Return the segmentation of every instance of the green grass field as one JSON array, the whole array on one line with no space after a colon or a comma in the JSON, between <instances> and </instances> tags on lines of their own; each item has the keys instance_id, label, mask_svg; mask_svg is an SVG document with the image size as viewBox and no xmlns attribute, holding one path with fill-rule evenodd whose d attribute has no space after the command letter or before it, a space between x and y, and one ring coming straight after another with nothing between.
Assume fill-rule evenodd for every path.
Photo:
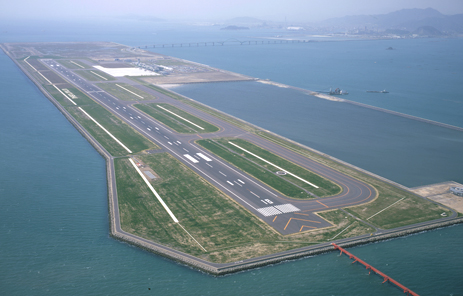
<instances>
[{"instance_id":1,"label":"green grass field","mask_svg":"<svg viewBox=\"0 0 463 296\"><path fill-rule=\"evenodd\" d=\"M196 240L209 252L233 245L240 245L256 239L274 237L275 235L269 228L256 218L195 173L167 153L139 156L143 162L155 171L159 178L152 181L152 185L179 221ZM122 228L127 231L199 257L208 256L170 217L148 188L127 159L116 159L116 166L117 186Z\"/></svg>"},{"instance_id":2,"label":"green grass field","mask_svg":"<svg viewBox=\"0 0 463 296\"><path fill-rule=\"evenodd\" d=\"M206 133L215 132L219 130L219 128L211 124L176 107L169 104L162 103L158 104L154 103L148 104L137 104L133 106L144 112L153 118L163 123L174 130L179 133ZM181 118L165 110L166 109L180 116Z\"/></svg>"},{"instance_id":3,"label":"green grass field","mask_svg":"<svg viewBox=\"0 0 463 296\"><path fill-rule=\"evenodd\" d=\"M200 145L258 179L290 198L307 199L314 197L306 192L310 192L320 197L328 196L336 194L342 190L334 183L268 151L265 150L247 141L239 139L207 139L195 141ZM316 188L291 176L280 176L275 173L280 170L237 148L229 143L230 141L263 158L272 163L277 165L309 182L316 184L320 188Z\"/></svg>"},{"instance_id":4,"label":"green grass field","mask_svg":"<svg viewBox=\"0 0 463 296\"><path fill-rule=\"evenodd\" d=\"M174 222L143 181L127 158L115 159L117 189L121 219L121 223L123 230L201 258L220 263L231 262L327 241L351 224L348 231L344 231L338 238L344 238L373 232L372 228L339 211L320 213L324 218L338 225L325 229L311 231L285 237L276 233L267 225L237 204L202 178L167 153L137 156L143 163L155 171L159 178L150 182L182 225L207 251L206 253Z\"/></svg>"},{"instance_id":5,"label":"green grass field","mask_svg":"<svg viewBox=\"0 0 463 296\"><path fill-rule=\"evenodd\" d=\"M156 97L138 89L130 85L122 83L98 83L97 86L104 90L108 92L119 99L126 101L135 101L152 100L156 99Z\"/></svg>"},{"instance_id":6,"label":"green grass field","mask_svg":"<svg viewBox=\"0 0 463 296\"><path fill-rule=\"evenodd\" d=\"M65 107L68 112L100 143L112 156L123 156L129 154L128 152L77 108L81 107L91 116L134 153L149 149L160 148L140 134L114 115L75 88L67 88L79 98L73 101L77 103L77 107L67 99L52 86L44 86L50 94L52 94L59 103Z\"/></svg>"},{"instance_id":7,"label":"green grass field","mask_svg":"<svg viewBox=\"0 0 463 296\"><path fill-rule=\"evenodd\" d=\"M79 70L75 71L75 73L87 80L92 81L112 81L116 79L112 76L102 71L100 71L95 69L93 70Z\"/></svg>"},{"instance_id":8,"label":"green grass field","mask_svg":"<svg viewBox=\"0 0 463 296\"><path fill-rule=\"evenodd\" d=\"M83 69L91 67L89 66L85 63L79 60L68 60L60 59L56 61L68 69Z\"/></svg>"}]
</instances>

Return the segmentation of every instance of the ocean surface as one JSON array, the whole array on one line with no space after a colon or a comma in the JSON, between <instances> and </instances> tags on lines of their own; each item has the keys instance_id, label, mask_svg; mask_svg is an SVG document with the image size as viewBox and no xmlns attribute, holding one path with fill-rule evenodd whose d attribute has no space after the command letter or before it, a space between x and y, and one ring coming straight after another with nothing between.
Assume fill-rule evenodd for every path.
<instances>
[{"instance_id":1,"label":"ocean surface","mask_svg":"<svg viewBox=\"0 0 463 296\"><path fill-rule=\"evenodd\" d=\"M218 278L207 275L112 239L109 235L107 193L104 160L4 53L0 53L0 245L0 294L5 295L403 295L402 291L389 284L383 284L379 276L371 275L361 266L335 252L260 268ZM321 42L301 45L227 46L220 48L165 48L162 53L253 76L314 90L340 87L349 91L348 99L462 127L463 97L459 88L462 84L462 39L424 39L419 40ZM315 99L297 92L251 82L181 86L175 90L217 108L407 186L416 186L449 180L462 181L462 133L348 104ZM400 238L348 249L353 253L421 295L463 295L463 224ZM215 27L188 27L172 24L103 21L59 25L30 22L0 22L0 42L111 41L132 45L159 44L171 42L217 41L287 34L283 31L252 30L245 32L224 32ZM380 90L386 88L390 94L368 94L365 90ZM390 45L397 50L385 51Z\"/></svg>"}]
</instances>

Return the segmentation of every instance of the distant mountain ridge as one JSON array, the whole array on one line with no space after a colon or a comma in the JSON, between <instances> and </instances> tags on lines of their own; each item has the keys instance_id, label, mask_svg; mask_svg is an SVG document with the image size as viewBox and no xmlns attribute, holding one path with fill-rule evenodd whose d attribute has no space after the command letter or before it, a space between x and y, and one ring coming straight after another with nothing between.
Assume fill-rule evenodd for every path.
<instances>
[{"instance_id":1,"label":"distant mountain ridge","mask_svg":"<svg viewBox=\"0 0 463 296\"><path fill-rule=\"evenodd\" d=\"M413 9L404 9L386 14L372 15L364 15L348 16L330 19L320 22L319 25L337 27L350 29L367 27L369 29L388 30L399 30L414 31L421 27L433 27L441 32L452 33L463 33L463 14L451 15L445 15L432 8L420 9L417 8Z\"/></svg>"}]
</instances>

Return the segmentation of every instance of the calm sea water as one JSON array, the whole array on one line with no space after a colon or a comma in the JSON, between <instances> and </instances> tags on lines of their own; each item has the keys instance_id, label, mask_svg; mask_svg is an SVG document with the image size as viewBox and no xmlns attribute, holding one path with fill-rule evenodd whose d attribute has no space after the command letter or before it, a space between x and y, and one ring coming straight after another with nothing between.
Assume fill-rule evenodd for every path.
<instances>
[{"instance_id":1,"label":"calm sea water","mask_svg":"<svg viewBox=\"0 0 463 296\"><path fill-rule=\"evenodd\" d=\"M369 276L365 269L351 262L347 257L332 253L257 269L219 278L209 276L109 238L105 169L104 160L4 54L0 52L0 151L3 156L0 161L0 290L2 295L306 295L402 295L401 291L388 284L381 284L382 279L376 276ZM455 226L380 243L353 248L349 250L418 293L424 295L463 295L462 264L463 226ZM169 41L187 37L195 41L224 36L209 28L203 30L181 30L173 26L150 31L145 27L140 31L136 26L112 27L102 24L97 31L94 26L74 27L70 25L64 29L22 27L2 24L1 42L24 41L56 41L107 40L130 44L142 44L159 35ZM366 145L371 139L357 139L360 143L353 143L341 149L336 148L337 143L326 135L324 146L316 149L354 150L360 145ZM333 130L333 116L318 118ZM291 120L300 120L307 115L287 111ZM241 64L243 71L227 68L244 74L247 62L236 59L236 65ZM298 139L315 142L314 135L307 134ZM442 171L437 171L429 180L440 181ZM413 165L406 162L398 165L407 170ZM258 76L264 76L268 69L264 67ZM452 167L453 173L448 177L461 175ZM395 124L393 119L385 119L388 125ZM442 137L456 140L451 133ZM249 84L245 88L253 91L255 85ZM430 133L435 141L439 131ZM211 57L198 57L199 63ZM421 132L427 132L425 127L416 127ZM389 134L392 143L398 136ZM300 103L302 99L295 95L294 101ZM411 75L409 84L417 83ZM239 116L248 120L246 112ZM302 71L306 68L296 68L292 71ZM458 157L458 151L453 151L453 156ZM287 116L281 122L290 122ZM279 107L277 100L272 106ZM461 98L455 91L454 97Z\"/></svg>"}]
</instances>

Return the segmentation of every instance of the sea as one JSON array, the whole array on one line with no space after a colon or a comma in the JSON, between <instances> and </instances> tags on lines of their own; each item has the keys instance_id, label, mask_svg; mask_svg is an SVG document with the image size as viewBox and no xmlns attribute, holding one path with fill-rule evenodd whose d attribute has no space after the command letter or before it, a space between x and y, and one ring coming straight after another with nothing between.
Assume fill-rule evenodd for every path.
<instances>
[{"instance_id":1,"label":"sea","mask_svg":"<svg viewBox=\"0 0 463 296\"><path fill-rule=\"evenodd\" d=\"M111 238L109 232L105 161L4 53L0 52L0 212L0 295L402 295L403 291L367 271L362 265L352 263L348 257L335 252L299 259L219 277L211 276ZM222 31L219 27L196 23L165 23L104 19L87 19L55 23L51 21L0 21L0 42L37 42L112 41L189 60L230 71L315 91L325 91L339 87L349 92L345 99L463 128L463 38L390 40L360 40L313 37L314 42L291 44L239 45L236 40L268 40L278 35L294 38L310 38L280 29L258 28L240 31ZM329 101L312 97L295 90L273 86L252 81L183 85L172 90L403 185L413 187L453 180L463 184L463 132L353 104ZM463 224L352 248L348 250L420 295L463 295ZM159 45L228 40L228 44L221 46L184 47ZM365 92L387 89L387 94Z\"/></svg>"}]
</instances>

